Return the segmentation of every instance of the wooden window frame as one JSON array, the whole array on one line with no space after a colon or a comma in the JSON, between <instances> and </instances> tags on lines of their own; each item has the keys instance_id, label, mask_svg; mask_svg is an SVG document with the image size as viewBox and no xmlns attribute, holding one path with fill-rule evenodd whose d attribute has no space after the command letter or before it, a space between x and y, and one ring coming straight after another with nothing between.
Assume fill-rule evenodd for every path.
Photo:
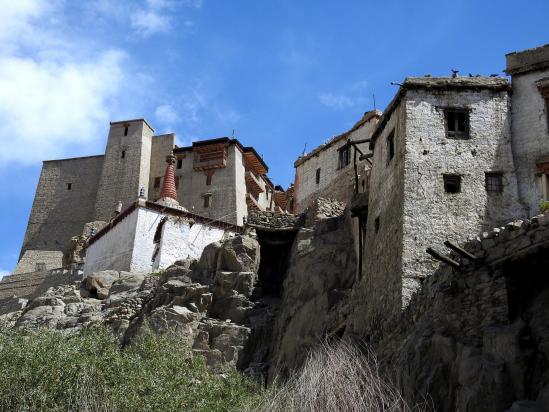
<instances>
[{"instance_id":1,"label":"wooden window frame","mask_svg":"<svg viewBox=\"0 0 549 412\"><path fill-rule=\"evenodd\" d=\"M503 172L485 172L485 188L488 193L500 194L503 193L504 188L503 181Z\"/></svg>"},{"instance_id":2,"label":"wooden window frame","mask_svg":"<svg viewBox=\"0 0 549 412\"><path fill-rule=\"evenodd\" d=\"M346 144L338 149L338 170L342 169L346 167L350 164L350 158L351 158L350 154L351 150L350 149L351 146L347 141Z\"/></svg>"},{"instance_id":3,"label":"wooden window frame","mask_svg":"<svg viewBox=\"0 0 549 412\"><path fill-rule=\"evenodd\" d=\"M446 138L456 140L470 140L470 109L461 107L449 107L444 109L444 113L445 131ZM465 125L465 130L461 131L457 130L449 130L450 120L450 114L463 114L465 117L464 121ZM458 129L459 121L457 116L454 121L454 127Z\"/></svg>"}]
</instances>

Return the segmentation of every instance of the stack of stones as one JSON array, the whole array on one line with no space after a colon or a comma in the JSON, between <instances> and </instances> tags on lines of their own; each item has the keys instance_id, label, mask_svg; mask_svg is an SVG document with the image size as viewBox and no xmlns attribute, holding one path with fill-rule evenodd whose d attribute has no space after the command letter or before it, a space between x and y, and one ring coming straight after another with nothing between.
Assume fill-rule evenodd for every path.
<instances>
[{"instance_id":1,"label":"stack of stones","mask_svg":"<svg viewBox=\"0 0 549 412\"><path fill-rule=\"evenodd\" d=\"M275 230L295 230L301 226L301 216L297 216L290 214L280 213L269 211L250 210L247 219L247 225L251 227Z\"/></svg>"}]
</instances>

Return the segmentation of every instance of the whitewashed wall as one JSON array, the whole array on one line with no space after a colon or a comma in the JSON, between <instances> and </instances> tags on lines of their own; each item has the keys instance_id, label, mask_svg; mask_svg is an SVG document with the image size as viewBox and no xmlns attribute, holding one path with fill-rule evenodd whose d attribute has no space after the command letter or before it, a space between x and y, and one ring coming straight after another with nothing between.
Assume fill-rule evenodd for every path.
<instances>
[{"instance_id":1,"label":"whitewashed wall","mask_svg":"<svg viewBox=\"0 0 549 412\"><path fill-rule=\"evenodd\" d=\"M137 223L140 209L137 209L132 212L100 238L89 246L86 251L86 256L84 268L84 275L87 276L88 274L103 270L129 270L131 263L134 244L135 230Z\"/></svg>"},{"instance_id":2,"label":"whitewashed wall","mask_svg":"<svg viewBox=\"0 0 549 412\"><path fill-rule=\"evenodd\" d=\"M209 244L221 240L225 234L225 230L197 223L191 225L188 220L174 217L169 217L162 229L162 233L159 252L155 260L154 269L163 269L171 265L178 259L192 258L199 259L203 250Z\"/></svg>"},{"instance_id":3,"label":"whitewashed wall","mask_svg":"<svg viewBox=\"0 0 549 412\"><path fill-rule=\"evenodd\" d=\"M212 227L199 223L190 224L187 219L169 215L168 219L162 228L161 240L159 244L159 252L155 255L154 235L162 219L166 215L154 210L140 207L132 212L103 236L89 246L86 252L86 260L84 268L84 275L103 270L113 270L139 272L147 272L168 267L177 260L189 257L199 259L206 245L222 239L227 232L223 229Z\"/></svg>"}]
</instances>

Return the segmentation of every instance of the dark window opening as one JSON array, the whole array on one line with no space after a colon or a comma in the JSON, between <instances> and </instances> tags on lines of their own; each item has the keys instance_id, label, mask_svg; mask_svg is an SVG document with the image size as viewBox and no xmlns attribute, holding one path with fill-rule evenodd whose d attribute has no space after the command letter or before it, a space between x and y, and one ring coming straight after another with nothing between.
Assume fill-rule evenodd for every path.
<instances>
[{"instance_id":1,"label":"dark window opening","mask_svg":"<svg viewBox=\"0 0 549 412\"><path fill-rule=\"evenodd\" d=\"M339 149L338 168L339 169L341 169L349 165L350 161L350 145L346 144L345 146Z\"/></svg>"},{"instance_id":2,"label":"dark window opening","mask_svg":"<svg viewBox=\"0 0 549 412\"><path fill-rule=\"evenodd\" d=\"M211 203L211 195L204 195L203 198L203 207L205 208L209 208Z\"/></svg>"},{"instance_id":3,"label":"dark window opening","mask_svg":"<svg viewBox=\"0 0 549 412\"><path fill-rule=\"evenodd\" d=\"M124 129L124 136L127 136L128 134L129 126L125 126Z\"/></svg>"},{"instance_id":4,"label":"dark window opening","mask_svg":"<svg viewBox=\"0 0 549 412\"><path fill-rule=\"evenodd\" d=\"M485 175L485 184L487 192L502 193L503 191L503 177L502 173L498 172L487 172Z\"/></svg>"},{"instance_id":5,"label":"dark window opening","mask_svg":"<svg viewBox=\"0 0 549 412\"><path fill-rule=\"evenodd\" d=\"M390 162L393 158L395 153L394 138L394 131L392 131L387 138L387 164L391 163Z\"/></svg>"},{"instance_id":6,"label":"dark window opening","mask_svg":"<svg viewBox=\"0 0 549 412\"><path fill-rule=\"evenodd\" d=\"M447 174L443 175L444 186L445 192L450 193L460 193L461 191L461 176L459 175L450 174Z\"/></svg>"},{"instance_id":7,"label":"dark window opening","mask_svg":"<svg viewBox=\"0 0 549 412\"><path fill-rule=\"evenodd\" d=\"M155 231L154 237L153 240L154 243L158 243L161 241L162 231L164 225L167 219L167 218L165 215L160 221Z\"/></svg>"},{"instance_id":8,"label":"dark window opening","mask_svg":"<svg viewBox=\"0 0 549 412\"><path fill-rule=\"evenodd\" d=\"M176 188L179 188L180 177L178 176L176 176L174 177L175 183Z\"/></svg>"},{"instance_id":9,"label":"dark window opening","mask_svg":"<svg viewBox=\"0 0 549 412\"><path fill-rule=\"evenodd\" d=\"M208 173L206 176L206 185L208 186L212 184L212 178L213 174L212 173Z\"/></svg>"},{"instance_id":10,"label":"dark window opening","mask_svg":"<svg viewBox=\"0 0 549 412\"><path fill-rule=\"evenodd\" d=\"M72 183L67 183L67 190L71 190L72 188Z\"/></svg>"},{"instance_id":11,"label":"dark window opening","mask_svg":"<svg viewBox=\"0 0 549 412\"><path fill-rule=\"evenodd\" d=\"M376 235L379 231L380 227L380 218L379 216L377 217L376 218L374 222L374 228Z\"/></svg>"},{"instance_id":12,"label":"dark window opening","mask_svg":"<svg viewBox=\"0 0 549 412\"><path fill-rule=\"evenodd\" d=\"M296 231L288 231L274 232L257 230L257 239L260 245L260 265L258 271L258 278L259 290L263 296L268 296L278 298L282 297L284 279L286 275L291 254L292 247L295 237Z\"/></svg>"},{"instance_id":13,"label":"dark window opening","mask_svg":"<svg viewBox=\"0 0 549 412\"><path fill-rule=\"evenodd\" d=\"M153 187L155 188L159 188L160 186L161 181L161 177L156 177L154 180L154 185Z\"/></svg>"},{"instance_id":14,"label":"dark window opening","mask_svg":"<svg viewBox=\"0 0 549 412\"><path fill-rule=\"evenodd\" d=\"M124 158L125 158L126 151L124 150L122 150L121 155L122 160Z\"/></svg>"},{"instance_id":15,"label":"dark window opening","mask_svg":"<svg viewBox=\"0 0 549 412\"><path fill-rule=\"evenodd\" d=\"M182 159L177 159L177 166L176 164L177 169L181 169L182 167Z\"/></svg>"},{"instance_id":16,"label":"dark window opening","mask_svg":"<svg viewBox=\"0 0 549 412\"><path fill-rule=\"evenodd\" d=\"M319 167L316 171L316 184L318 185L320 182L321 170Z\"/></svg>"},{"instance_id":17,"label":"dark window opening","mask_svg":"<svg viewBox=\"0 0 549 412\"><path fill-rule=\"evenodd\" d=\"M35 271L45 271L46 269L46 264L43 262L39 262L35 264Z\"/></svg>"},{"instance_id":18,"label":"dark window opening","mask_svg":"<svg viewBox=\"0 0 549 412\"><path fill-rule=\"evenodd\" d=\"M445 111L446 123L446 130L447 138L456 139L469 139L469 111L465 109L449 109Z\"/></svg>"}]
</instances>

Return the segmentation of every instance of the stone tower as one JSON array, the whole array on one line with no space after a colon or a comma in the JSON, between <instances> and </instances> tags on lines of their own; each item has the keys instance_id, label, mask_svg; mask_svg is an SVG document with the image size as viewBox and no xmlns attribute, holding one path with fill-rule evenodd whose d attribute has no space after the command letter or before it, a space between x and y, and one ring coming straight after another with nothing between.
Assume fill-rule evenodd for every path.
<instances>
[{"instance_id":1,"label":"stone tower","mask_svg":"<svg viewBox=\"0 0 549 412\"><path fill-rule=\"evenodd\" d=\"M148 193L152 138L154 131L144 119L137 119L127 121L111 122L100 181L95 206L95 220L101 220L108 221L113 217L113 213L119 201L121 201L123 209L135 201L139 195L140 189L144 187L144 192Z\"/></svg>"}]
</instances>

